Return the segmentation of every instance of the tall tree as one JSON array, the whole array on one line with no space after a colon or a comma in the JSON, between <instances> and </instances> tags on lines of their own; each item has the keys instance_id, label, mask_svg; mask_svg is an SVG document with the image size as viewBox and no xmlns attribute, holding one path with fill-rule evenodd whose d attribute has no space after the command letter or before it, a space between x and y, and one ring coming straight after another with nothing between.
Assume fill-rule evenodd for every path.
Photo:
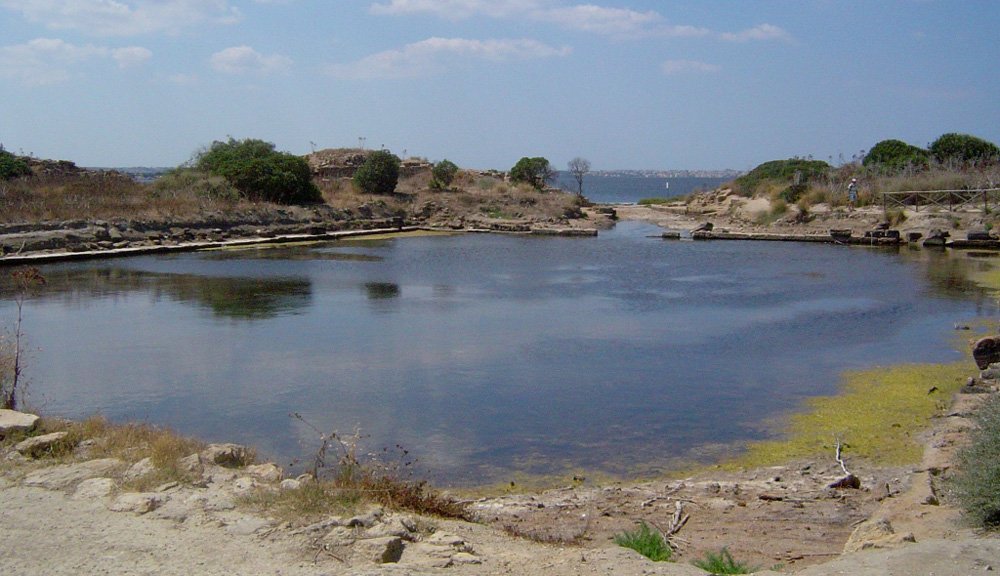
<instances>
[{"instance_id":1,"label":"tall tree","mask_svg":"<svg viewBox=\"0 0 1000 576\"><path fill-rule=\"evenodd\" d=\"M548 160L543 157L522 157L510 171L510 178L512 182L522 182L527 183L539 190L543 189L547 182L553 178L555 173L552 169Z\"/></svg>"},{"instance_id":2,"label":"tall tree","mask_svg":"<svg viewBox=\"0 0 1000 576\"><path fill-rule=\"evenodd\" d=\"M576 157L569 161L568 166L569 170L577 182L578 186L578 195L582 197L583 195L583 179L586 174L589 173L591 166L589 161L580 157Z\"/></svg>"}]
</instances>

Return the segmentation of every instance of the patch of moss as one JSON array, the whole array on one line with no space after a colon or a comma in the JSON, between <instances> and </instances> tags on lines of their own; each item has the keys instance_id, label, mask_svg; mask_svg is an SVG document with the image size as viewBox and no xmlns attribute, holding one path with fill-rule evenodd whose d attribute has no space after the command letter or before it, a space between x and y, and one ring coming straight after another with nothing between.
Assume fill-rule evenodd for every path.
<instances>
[{"instance_id":1,"label":"patch of moss","mask_svg":"<svg viewBox=\"0 0 1000 576\"><path fill-rule=\"evenodd\" d=\"M792 460L833 455L837 442L841 442L845 455L849 458L861 458L880 465L901 465L919 462L924 451L916 435L928 425L929 418L949 404L951 395L963 385L969 373L969 366L964 362L949 364L909 364L847 373L844 377L843 393L835 396L812 398L807 403L807 410L790 418L785 431L785 439L752 443L745 454L723 466L729 468L779 465Z\"/></svg>"}]
</instances>

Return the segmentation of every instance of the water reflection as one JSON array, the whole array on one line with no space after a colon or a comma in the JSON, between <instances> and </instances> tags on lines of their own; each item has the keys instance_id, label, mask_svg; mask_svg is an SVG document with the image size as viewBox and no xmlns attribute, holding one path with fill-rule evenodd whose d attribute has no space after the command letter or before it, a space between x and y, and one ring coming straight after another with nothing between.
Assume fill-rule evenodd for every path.
<instances>
[{"instance_id":1,"label":"water reflection","mask_svg":"<svg viewBox=\"0 0 1000 576\"><path fill-rule=\"evenodd\" d=\"M400 297L400 289L399 284L387 282L366 282L364 286L367 297L372 300L380 300Z\"/></svg>"},{"instance_id":2,"label":"water reflection","mask_svg":"<svg viewBox=\"0 0 1000 576\"><path fill-rule=\"evenodd\" d=\"M173 274L114 267L108 268L88 267L74 268L44 267L43 272L47 280L46 290L37 292L35 299L42 301L60 301L66 304L86 305L96 299L109 298L115 299L132 293L147 293L155 301L166 299L187 303L194 303L218 317L241 320L258 320L272 318L284 313L297 313L309 307L312 301L311 283L308 278L213 277L190 274ZM6 280L3 289L6 295L12 288Z\"/></svg>"}]
</instances>

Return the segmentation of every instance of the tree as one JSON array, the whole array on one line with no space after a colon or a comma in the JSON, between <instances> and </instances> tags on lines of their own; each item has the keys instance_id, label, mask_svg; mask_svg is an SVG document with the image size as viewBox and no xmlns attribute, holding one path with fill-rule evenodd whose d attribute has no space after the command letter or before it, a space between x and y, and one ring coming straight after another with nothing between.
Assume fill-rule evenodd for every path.
<instances>
[{"instance_id":1,"label":"tree","mask_svg":"<svg viewBox=\"0 0 1000 576\"><path fill-rule=\"evenodd\" d=\"M255 139L236 140L230 137L227 142L216 141L196 156L194 163L197 169L225 178L244 196L252 200L260 200L286 204L322 202L322 196L312 181L309 165L304 158L290 154L276 151L274 144Z\"/></svg>"},{"instance_id":2,"label":"tree","mask_svg":"<svg viewBox=\"0 0 1000 576\"><path fill-rule=\"evenodd\" d=\"M896 139L882 140L874 146L863 159L863 166L870 166L874 165L899 170L909 166L922 167L927 167L929 153L925 150Z\"/></svg>"},{"instance_id":3,"label":"tree","mask_svg":"<svg viewBox=\"0 0 1000 576\"><path fill-rule=\"evenodd\" d=\"M950 162L968 163L989 162L996 162L1000 157L1000 149L995 144L968 134L949 133L941 136L930 145L929 150L936 160L943 163Z\"/></svg>"},{"instance_id":4,"label":"tree","mask_svg":"<svg viewBox=\"0 0 1000 576\"><path fill-rule=\"evenodd\" d=\"M576 157L569 161L568 168L578 185L578 195L582 197L583 195L583 181L584 177L590 170L591 165L589 161L580 157Z\"/></svg>"},{"instance_id":5,"label":"tree","mask_svg":"<svg viewBox=\"0 0 1000 576\"><path fill-rule=\"evenodd\" d=\"M394 192L399 179L400 158L386 150L380 150L369 154L363 165L355 173L353 181L363 192L370 194L390 194Z\"/></svg>"},{"instance_id":6,"label":"tree","mask_svg":"<svg viewBox=\"0 0 1000 576\"><path fill-rule=\"evenodd\" d=\"M0 374L0 408L16 410L19 396L23 397L24 393L23 389L19 392L20 377L23 371L23 329L22 325L23 317L22 313L24 304L30 292L37 286L43 285L47 282L36 267L17 269L10 274L15 287L15 295L16 317L15 321L13 349L10 353L11 358L0 358L2 370Z\"/></svg>"},{"instance_id":7,"label":"tree","mask_svg":"<svg viewBox=\"0 0 1000 576\"><path fill-rule=\"evenodd\" d=\"M510 177L511 181L516 183L521 182L527 183L540 191L555 175L548 160L543 157L522 157L510 171Z\"/></svg>"},{"instance_id":8,"label":"tree","mask_svg":"<svg viewBox=\"0 0 1000 576\"><path fill-rule=\"evenodd\" d=\"M431 186L436 189L447 188L453 181L459 169L457 165L446 159L435 164L432 169L432 179Z\"/></svg>"}]
</instances>

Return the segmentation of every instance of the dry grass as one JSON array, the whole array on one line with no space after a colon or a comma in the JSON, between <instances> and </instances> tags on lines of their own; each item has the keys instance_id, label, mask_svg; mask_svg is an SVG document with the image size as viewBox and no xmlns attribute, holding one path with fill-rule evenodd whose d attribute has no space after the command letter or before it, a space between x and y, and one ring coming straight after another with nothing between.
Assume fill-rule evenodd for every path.
<instances>
[{"instance_id":1,"label":"dry grass","mask_svg":"<svg viewBox=\"0 0 1000 576\"><path fill-rule=\"evenodd\" d=\"M193 472L183 469L179 463L180 459L199 452L205 448L204 442L179 435L168 429L140 423L112 424L102 417L92 417L80 422L46 418L32 435L38 435L61 431L68 432L65 449L48 454L49 461L71 461L80 456L72 448L86 442L83 457L88 459L99 458L117 458L130 465L148 457L156 468L153 472L129 483L124 487L136 490L143 490L169 482L189 483L198 480ZM17 439L5 439L5 443L12 442Z\"/></svg>"},{"instance_id":2,"label":"dry grass","mask_svg":"<svg viewBox=\"0 0 1000 576\"><path fill-rule=\"evenodd\" d=\"M198 181L192 181L183 186L171 187L138 183L125 176L112 173L86 173L81 175L63 174L20 179L0 183L0 223L13 223L69 220L138 218L166 220L187 218L210 211L229 210L251 204L235 201L230 197L215 197L205 193L206 185Z\"/></svg>"}]
</instances>

